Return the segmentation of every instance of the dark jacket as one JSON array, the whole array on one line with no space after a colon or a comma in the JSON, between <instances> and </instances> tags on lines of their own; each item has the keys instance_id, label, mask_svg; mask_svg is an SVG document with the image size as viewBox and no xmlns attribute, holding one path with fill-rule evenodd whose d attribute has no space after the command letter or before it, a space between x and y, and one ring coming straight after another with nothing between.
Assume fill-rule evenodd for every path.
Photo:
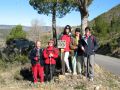
<instances>
[{"instance_id":1,"label":"dark jacket","mask_svg":"<svg viewBox=\"0 0 120 90\"><path fill-rule=\"evenodd\" d=\"M41 48L39 51L39 57L37 54L37 48L33 48L35 49L32 49L30 53L29 58L31 60L31 64L34 65L38 63L40 63L41 66L44 66L43 54L42 53L43 50ZM33 58L38 57L38 61L37 61Z\"/></svg>"},{"instance_id":2,"label":"dark jacket","mask_svg":"<svg viewBox=\"0 0 120 90\"><path fill-rule=\"evenodd\" d=\"M86 36L82 37L81 41L79 42L81 42L79 46L83 46L85 50L84 54L85 56L90 55L94 55L96 50L98 49L98 44L96 40L95 36L92 35L87 38L89 39L86 39Z\"/></svg>"}]
</instances>

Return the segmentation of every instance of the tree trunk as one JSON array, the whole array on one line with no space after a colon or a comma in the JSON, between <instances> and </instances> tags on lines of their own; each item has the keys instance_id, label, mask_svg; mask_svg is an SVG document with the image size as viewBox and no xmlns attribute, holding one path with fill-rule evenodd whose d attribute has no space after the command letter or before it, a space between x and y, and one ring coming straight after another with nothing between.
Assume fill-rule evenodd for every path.
<instances>
[{"instance_id":1,"label":"tree trunk","mask_svg":"<svg viewBox=\"0 0 120 90\"><path fill-rule=\"evenodd\" d=\"M52 19L52 28L53 34L53 38L55 42L55 46L57 46L57 39L56 26L56 7L57 3L54 3L53 6Z\"/></svg>"},{"instance_id":2,"label":"tree trunk","mask_svg":"<svg viewBox=\"0 0 120 90\"><path fill-rule=\"evenodd\" d=\"M85 29L88 25L88 14L84 15L86 14L81 13L81 26L83 36L85 33Z\"/></svg>"}]
</instances>

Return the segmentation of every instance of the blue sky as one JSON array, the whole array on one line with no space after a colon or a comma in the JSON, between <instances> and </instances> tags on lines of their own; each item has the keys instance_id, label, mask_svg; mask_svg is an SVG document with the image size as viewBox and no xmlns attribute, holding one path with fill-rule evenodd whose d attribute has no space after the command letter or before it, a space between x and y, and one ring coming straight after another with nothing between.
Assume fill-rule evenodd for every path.
<instances>
[{"instance_id":1,"label":"blue sky","mask_svg":"<svg viewBox=\"0 0 120 90\"><path fill-rule=\"evenodd\" d=\"M1 0L0 3L0 26L1 24L4 25L2 24L9 25L15 25L19 24L27 26L31 26L31 21L35 19L38 19L40 23L42 23L45 27L45 25L47 26L51 26L51 14L50 16L42 15L38 14L36 10L34 10L32 6L29 5L29 0ZM89 9L89 20L91 20L101 14L109 10L113 7L119 4L120 4L120 0L93 0L92 4L90 5L88 11ZM78 12L72 11L72 12L68 14L64 17L59 19L58 17L57 20L57 26L64 26L68 24L73 26L80 25L80 13Z\"/></svg>"}]
</instances>

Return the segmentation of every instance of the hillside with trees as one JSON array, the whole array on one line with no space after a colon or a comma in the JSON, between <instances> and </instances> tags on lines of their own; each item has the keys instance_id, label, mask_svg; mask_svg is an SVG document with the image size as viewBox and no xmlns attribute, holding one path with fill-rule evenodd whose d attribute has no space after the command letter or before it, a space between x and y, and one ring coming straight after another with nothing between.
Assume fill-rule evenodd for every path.
<instances>
[{"instance_id":1,"label":"hillside with trees","mask_svg":"<svg viewBox=\"0 0 120 90\"><path fill-rule=\"evenodd\" d=\"M92 20L93 21L89 22L91 28L92 27L94 35L97 36L98 40L100 44L100 49L99 47L98 53L106 55L109 55L114 56L120 58L120 4L118 5L107 12L106 12Z\"/></svg>"}]
</instances>

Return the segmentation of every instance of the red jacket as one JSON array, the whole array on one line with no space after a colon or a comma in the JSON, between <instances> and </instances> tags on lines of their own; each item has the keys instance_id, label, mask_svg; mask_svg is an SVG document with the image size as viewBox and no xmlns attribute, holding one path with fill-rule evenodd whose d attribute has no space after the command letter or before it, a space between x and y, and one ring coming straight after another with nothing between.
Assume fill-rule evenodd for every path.
<instances>
[{"instance_id":1,"label":"red jacket","mask_svg":"<svg viewBox=\"0 0 120 90\"><path fill-rule=\"evenodd\" d=\"M48 47L43 51L43 55L45 59L45 64L56 64L56 60L55 60L58 56L58 49L54 47ZM53 55L54 56L50 58L49 56L51 52Z\"/></svg>"},{"instance_id":2,"label":"red jacket","mask_svg":"<svg viewBox=\"0 0 120 90\"><path fill-rule=\"evenodd\" d=\"M66 48L65 46L64 50L66 53L68 51L69 53L70 49L71 37L68 35L63 35L61 38L61 40L65 40L66 42Z\"/></svg>"}]
</instances>

